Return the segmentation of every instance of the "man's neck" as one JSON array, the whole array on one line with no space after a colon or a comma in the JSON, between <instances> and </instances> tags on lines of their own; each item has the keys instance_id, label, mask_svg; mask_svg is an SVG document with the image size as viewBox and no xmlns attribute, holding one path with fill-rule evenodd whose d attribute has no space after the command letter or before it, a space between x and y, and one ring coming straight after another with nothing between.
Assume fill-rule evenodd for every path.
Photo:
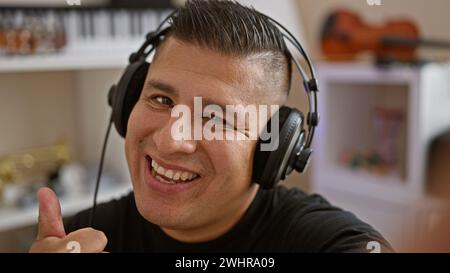
<instances>
[{"instance_id":1,"label":"man's neck","mask_svg":"<svg viewBox=\"0 0 450 273\"><path fill-rule=\"evenodd\" d=\"M249 207L253 201L255 197L259 187L253 187L251 191L247 195L242 203L238 208L234 209L227 215L221 218L221 221L214 221L207 225L203 226L199 228L177 230L173 229L169 229L161 227L164 233L173 238L179 241L189 243L197 243L210 241L215 239L223 235L230 230L237 224Z\"/></svg>"}]
</instances>

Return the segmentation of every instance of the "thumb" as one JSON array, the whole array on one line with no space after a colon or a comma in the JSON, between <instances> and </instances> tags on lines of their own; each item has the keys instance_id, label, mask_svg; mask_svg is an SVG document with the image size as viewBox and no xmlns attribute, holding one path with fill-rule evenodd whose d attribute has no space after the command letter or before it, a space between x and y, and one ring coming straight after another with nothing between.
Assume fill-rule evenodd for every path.
<instances>
[{"instance_id":1,"label":"thumb","mask_svg":"<svg viewBox=\"0 0 450 273\"><path fill-rule=\"evenodd\" d=\"M55 193L51 189L43 187L37 192L39 204L38 233L37 239L39 240L51 236L61 238L65 236L65 232L62 218L61 214L61 210L60 203Z\"/></svg>"}]
</instances>

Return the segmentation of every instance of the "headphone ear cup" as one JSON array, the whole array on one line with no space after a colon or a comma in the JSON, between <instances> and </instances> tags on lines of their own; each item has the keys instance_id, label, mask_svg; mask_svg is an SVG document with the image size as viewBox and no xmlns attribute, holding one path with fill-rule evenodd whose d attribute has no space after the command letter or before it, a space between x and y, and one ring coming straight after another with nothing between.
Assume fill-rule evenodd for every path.
<instances>
[{"instance_id":1,"label":"headphone ear cup","mask_svg":"<svg viewBox=\"0 0 450 273\"><path fill-rule=\"evenodd\" d=\"M113 110L112 120L120 136L124 137L126 136L128 119L133 108L140 97L150 64L143 60L131 64L126 68L117 85L111 89L112 95L109 95Z\"/></svg>"},{"instance_id":2,"label":"headphone ear cup","mask_svg":"<svg viewBox=\"0 0 450 273\"><path fill-rule=\"evenodd\" d=\"M253 181L259 184L263 184L262 179L262 175L266 167L268 159L270 155L271 151L266 151L261 149L261 144L270 142L269 140L263 141L260 137L256 146L253 164L252 182ZM278 113L279 117L279 128L283 128L282 127L286 120L290 112L290 109L286 109L283 107L280 108ZM264 131L271 134L271 129L272 120L269 120L266 125Z\"/></svg>"},{"instance_id":3,"label":"headphone ear cup","mask_svg":"<svg viewBox=\"0 0 450 273\"><path fill-rule=\"evenodd\" d=\"M279 109L279 134L274 136L270 130L271 120L266 124L266 131L271 134L271 139L264 141L260 139L256 147L254 159L253 172L253 181L260 184L261 188L266 189L272 188L277 184L279 180L284 179L291 155L295 148L302 131L303 117L302 113L295 109L284 106ZM272 151L261 151L261 143L267 143L270 141L276 141L275 137L278 137L278 148Z\"/></svg>"}]
</instances>

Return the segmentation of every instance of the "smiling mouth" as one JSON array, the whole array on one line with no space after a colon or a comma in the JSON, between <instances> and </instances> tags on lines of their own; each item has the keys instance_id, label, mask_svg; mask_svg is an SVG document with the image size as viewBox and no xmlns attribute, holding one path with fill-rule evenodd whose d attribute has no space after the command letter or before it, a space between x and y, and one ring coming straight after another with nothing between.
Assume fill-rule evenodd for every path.
<instances>
[{"instance_id":1,"label":"smiling mouth","mask_svg":"<svg viewBox=\"0 0 450 273\"><path fill-rule=\"evenodd\" d=\"M165 168L161 166L154 160L150 156L146 155L147 165L150 171L152 176L154 177L160 182L164 184L170 184L172 185L185 183L189 183L201 177L196 173L185 171L176 170Z\"/></svg>"}]
</instances>

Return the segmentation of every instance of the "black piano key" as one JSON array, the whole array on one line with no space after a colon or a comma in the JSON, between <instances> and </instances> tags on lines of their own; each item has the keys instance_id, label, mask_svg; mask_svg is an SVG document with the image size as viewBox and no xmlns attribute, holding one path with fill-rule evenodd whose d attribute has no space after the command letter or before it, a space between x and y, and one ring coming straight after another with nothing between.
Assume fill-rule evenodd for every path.
<instances>
[{"instance_id":1,"label":"black piano key","mask_svg":"<svg viewBox=\"0 0 450 273\"><path fill-rule=\"evenodd\" d=\"M108 32L109 30L109 26L108 28L109 23L106 12L103 10L98 10L94 12L94 37L97 39L102 39L106 38L109 34Z\"/></svg>"},{"instance_id":2,"label":"black piano key","mask_svg":"<svg viewBox=\"0 0 450 273\"><path fill-rule=\"evenodd\" d=\"M136 30L134 16L133 11L128 11L127 13L127 17L129 17L129 34L132 36L136 35L135 34L135 28Z\"/></svg>"},{"instance_id":3,"label":"black piano key","mask_svg":"<svg viewBox=\"0 0 450 273\"><path fill-rule=\"evenodd\" d=\"M108 13L109 23L109 27L110 35L113 39L116 35L116 30L114 20L115 22L115 15L113 11L109 11Z\"/></svg>"},{"instance_id":4,"label":"black piano key","mask_svg":"<svg viewBox=\"0 0 450 273\"><path fill-rule=\"evenodd\" d=\"M94 20L94 15L93 11L89 11L87 12L88 16L88 30L89 34L88 36L92 38L95 38Z\"/></svg>"},{"instance_id":5,"label":"black piano key","mask_svg":"<svg viewBox=\"0 0 450 273\"><path fill-rule=\"evenodd\" d=\"M84 12L77 11L79 12L75 13L77 14L77 23L79 27L79 36L83 39L85 39L87 36L87 31L86 20Z\"/></svg>"},{"instance_id":6,"label":"black piano key","mask_svg":"<svg viewBox=\"0 0 450 273\"><path fill-rule=\"evenodd\" d=\"M132 11L128 10L124 10L124 23L125 21L124 35L125 37L129 37L133 35L134 29L134 28L132 25L133 20Z\"/></svg>"},{"instance_id":7,"label":"black piano key","mask_svg":"<svg viewBox=\"0 0 450 273\"><path fill-rule=\"evenodd\" d=\"M67 24L64 18L64 12L60 10L58 11L56 11L56 22L59 27L65 31L66 29L67 31Z\"/></svg>"},{"instance_id":8,"label":"black piano key","mask_svg":"<svg viewBox=\"0 0 450 273\"><path fill-rule=\"evenodd\" d=\"M94 9L90 10L84 9L53 9L41 8L39 9L0 9L0 27L10 24L17 24L21 25L25 22L33 22L37 21L46 22L54 22L62 29L66 31L66 36L69 44L77 43L87 39L95 41L101 41L105 39L112 39L118 37L122 39L143 37L148 32L154 30L161 20L165 18L167 14L167 10L141 9ZM33 20L27 20L31 17Z\"/></svg>"}]
</instances>

